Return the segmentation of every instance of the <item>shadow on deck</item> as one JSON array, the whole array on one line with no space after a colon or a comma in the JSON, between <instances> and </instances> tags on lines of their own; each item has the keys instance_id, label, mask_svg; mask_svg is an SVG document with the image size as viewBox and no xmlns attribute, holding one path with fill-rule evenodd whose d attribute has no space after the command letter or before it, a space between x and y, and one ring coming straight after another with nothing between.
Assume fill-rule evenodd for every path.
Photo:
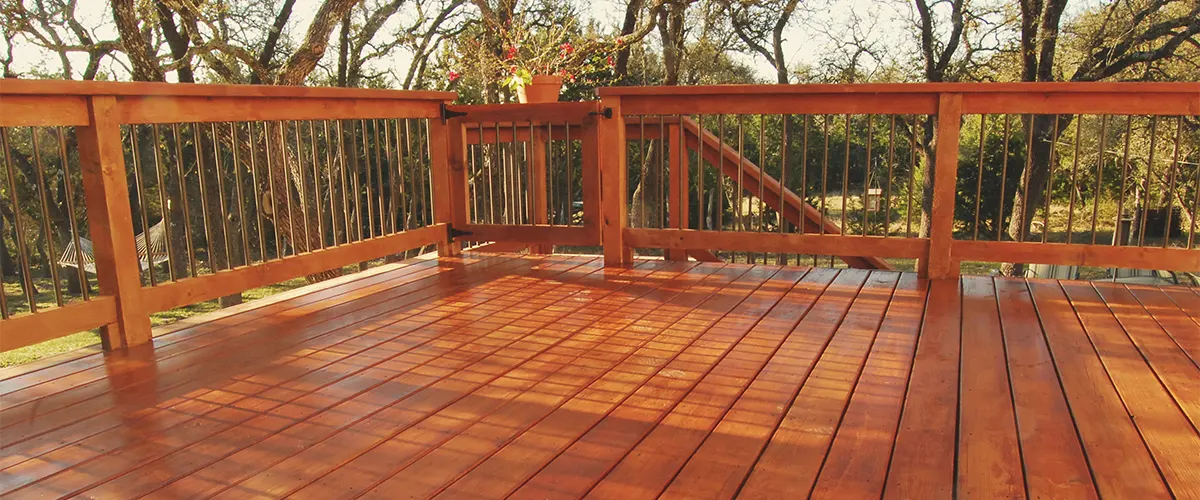
<instances>
[{"instance_id":1,"label":"shadow on deck","mask_svg":"<svg viewBox=\"0 0 1200 500\"><path fill-rule=\"evenodd\" d=\"M87 351L0 372L1 496L16 498L79 495L90 497L502 498L572 498L589 494L605 498L698 497L947 498L955 494L987 497L1200 496L1200 296L1194 289L1065 281L982 278L926 282L909 273L643 260L630 269L604 269L594 256L475 256L457 259L407 261L304 289L157 332L154 348L106 353Z\"/></svg>"}]
</instances>

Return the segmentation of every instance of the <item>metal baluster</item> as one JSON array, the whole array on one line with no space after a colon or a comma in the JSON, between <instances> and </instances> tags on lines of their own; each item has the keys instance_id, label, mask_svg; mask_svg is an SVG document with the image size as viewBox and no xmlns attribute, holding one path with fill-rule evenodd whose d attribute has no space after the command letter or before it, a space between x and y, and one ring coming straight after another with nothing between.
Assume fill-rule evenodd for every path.
<instances>
[{"instance_id":1,"label":"metal baluster","mask_svg":"<svg viewBox=\"0 0 1200 500\"><path fill-rule=\"evenodd\" d=\"M1118 195L1119 199L1117 209L1115 224L1115 236L1112 243L1113 246L1124 245L1130 235L1121 235L1121 221L1124 210L1124 206L1127 187L1129 168L1129 152L1133 118L1132 116L1126 116L1126 127L1124 136L1123 161L1121 187ZM1131 233L1134 229L1131 224L1130 229Z\"/></svg>"},{"instance_id":2,"label":"metal baluster","mask_svg":"<svg viewBox=\"0 0 1200 500\"><path fill-rule=\"evenodd\" d=\"M1026 219L1032 221L1034 214L1030 203L1029 196L1030 179L1028 174L1031 172L1032 166L1034 135L1033 131L1036 119L1035 115L1028 115L1027 122L1026 157L1026 163L1022 177L1023 188L1022 203L1022 218L1019 222L1019 241L1025 241L1028 235L1026 233L1028 224L1026 223Z\"/></svg>"},{"instance_id":3,"label":"metal baluster","mask_svg":"<svg viewBox=\"0 0 1200 500\"><path fill-rule=\"evenodd\" d=\"M139 215L141 223L143 244L146 248L149 280L151 286L157 286L157 281L153 271L154 263L148 213L144 196L145 187L142 178L140 155L140 146L138 138L138 125L130 125L128 129L131 141L132 170L134 174L136 198L139 209ZM36 136L36 131L34 131L34 152L36 158L38 147ZM40 159L38 159L39 174L40 178Z\"/></svg>"},{"instance_id":4,"label":"metal baluster","mask_svg":"<svg viewBox=\"0 0 1200 500\"><path fill-rule=\"evenodd\" d=\"M1010 129L1011 115L1005 113L1004 117L1003 138L1003 151L1001 163L1001 195L999 201L999 208L996 225L996 241L1001 241L1005 232L1004 215L1004 205L1006 193L1008 161L1009 155Z\"/></svg>"},{"instance_id":5,"label":"metal baluster","mask_svg":"<svg viewBox=\"0 0 1200 500\"><path fill-rule=\"evenodd\" d=\"M1074 142L1074 154L1070 185L1071 189L1068 213L1067 232L1067 244L1073 243L1073 233L1074 211L1078 190L1077 179L1077 175L1079 163L1081 134L1081 127L1083 119L1082 114L1076 118L1076 128Z\"/></svg>"},{"instance_id":6,"label":"metal baluster","mask_svg":"<svg viewBox=\"0 0 1200 500\"><path fill-rule=\"evenodd\" d=\"M908 187L905 238L911 238L912 232L912 217L914 205L915 178L918 165L917 140L918 131L920 126L920 115L913 115L913 124L910 136L910 169L908 175Z\"/></svg>"},{"instance_id":7,"label":"metal baluster","mask_svg":"<svg viewBox=\"0 0 1200 500\"><path fill-rule=\"evenodd\" d=\"M1168 188L1165 194L1164 206L1166 214L1165 219L1163 242L1162 247L1167 249L1171 231L1172 209L1172 198L1175 193L1176 181L1176 172L1179 168L1183 122L1183 116L1177 118L1177 125L1174 146L1173 159L1171 163L1170 170L1168 177Z\"/></svg>"},{"instance_id":8,"label":"metal baluster","mask_svg":"<svg viewBox=\"0 0 1200 500\"><path fill-rule=\"evenodd\" d=\"M7 170L10 205L13 215L13 223L16 230L15 242L17 246L21 276L25 286L25 293L31 313L37 313L37 303L33 285L25 239L25 232L21 217L20 205L16 187L16 178L11 157L11 148L7 127L0 127L0 146L4 148L6 170ZM4 290L0 289L0 295ZM82 252L81 248L77 249ZM7 311L7 307L3 308Z\"/></svg>"},{"instance_id":9,"label":"metal baluster","mask_svg":"<svg viewBox=\"0 0 1200 500\"><path fill-rule=\"evenodd\" d=\"M264 216L259 187L258 166L257 161L258 143L255 136L255 122L250 122L246 125L248 134L247 139L250 146L250 151L249 167L251 174L251 182L252 186L251 193L254 200L254 207L257 237L259 248L259 254L260 262L264 262L268 260L265 247L266 241L264 230Z\"/></svg>"},{"instance_id":10,"label":"metal baluster","mask_svg":"<svg viewBox=\"0 0 1200 500\"><path fill-rule=\"evenodd\" d=\"M847 196L849 187L848 182L851 146L851 125L852 117L849 113L845 115L845 135L844 158L844 163L841 194L842 199L841 218L841 225L840 230L841 234L846 234L849 232L847 224L848 204L848 200Z\"/></svg>"},{"instance_id":11,"label":"metal baluster","mask_svg":"<svg viewBox=\"0 0 1200 500\"><path fill-rule=\"evenodd\" d=\"M871 177L873 137L873 114L867 114L867 121L866 168L864 178L863 194L861 200L863 207L863 225L862 236L868 236L870 218L868 208L869 189Z\"/></svg>"},{"instance_id":12,"label":"metal baluster","mask_svg":"<svg viewBox=\"0 0 1200 500\"><path fill-rule=\"evenodd\" d=\"M884 201L884 238L890 237L891 229L891 224L890 215L893 208L893 190L895 155L895 147L896 115L890 115L888 149L888 167L886 197Z\"/></svg>"},{"instance_id":13,"label":"metal baluster","mask_svg":"<svg viewBox=\"0 0 1200 500\"><path fill-rule=\"evenodd\" d=\"M977 188L975 198L975 209L974 228L972 240L977 242L979 232L982 189L982 181L984 174L984 162L986 138L986 115L980 113L979 134L979 142L978 157L979 155L977 178Z\"/></svg>"},{"instance_id":14,"label":"metal baluster","mask_svg":"<svg viewBox=\"0 0 1200 500\"><path fill-rule=\"evenodd\" d=\"M220 205L218 213L220 215L223 241L225 250L226 268L233 268L233 262L230 243L228 234L229 230L228 218L226 215L227 207L223 173L221 166L221 155L219 138L215 123L210 123L210 131L212 136L214 161L218 193L218 201Z\"/></svg>"},{"instance_id":15,"label":"metal baluster","mask_svg":"<svg viewBox=\"0 0 1200 500\"><path fill-rule=\"evenodd\" d=\"M48 197L49 192L45 178L45 167L42 161L40 142L38 138L38 128L30 127L34 158L36 177L38 185L44 235L48 251L47 258L47 266L49 267L52 279L56 305L61 307L64 303L57 263L53 261L57 254L54 243L54 236L50 221ZM17 212L14 206L14 214ZM139 198L141 193L139 189Z\"/></svg>"},{"instance_id":16,"label":"metal baluster","mask_svg":"<svg viewBox=\"0 0 1200 500\"><path fill-rule=\"evenodd\" d=\"M318 241L317 248L324 248L326 240L323 221L321 188L320 161L317 152L317 142L318 140L313 120L307 120L309 136L309 148L312 161L312 171L313 175L312 184L313 199L311 208L306 205L306 212L311 211L315 214L316 218ZM306 225L308 219L306 215Z\"/></svg>"},{"instance_id":17,"label":"metal baluster","mask_svg":"<svg viewBox=\"0 0 1200 500\"><path fill-rule=\"evenodd\" d=\"M827 208L827 196L828 174L830 127L830 115L823 115L824 139L824 153L822 163L822 173L821 190L820 211L822 218L819 229L819 234L825 235L825 219L828 215Z\"/></svg>"},{"instance_id":18,"label":"metal baluster","mask_svg":"<svg viewBox=\"0 0 1200 500\"><path fill-rule=\"evenodd\" d=\"M777 223L780 234L785 234L787 222L785 218L785 214L787 207L787 199L786 195L789 191L787 179L788 163L789 136L790 122L791 114L784 114L781 123L782 124L780 150L780 181L779 210L777 210ZM781 252L778 256L780 265L788 265L788 258L786 252ZM802 216L802 208L797 213Z\"/></svg>"},{"instance_id":19,"label":"metal baluster","mask_svg":"<svg viewBox=\"0 0 1200 500\"><path fill-rule=\"evenodd\" d=\"M1051 207L1051 203L1053 192L1054 170L1057 148L1055 143L1051 141L1049 146L1050 150L1048 165L1047 185L1045 194L1043 218L1042 239L1042 243L1048 243L1050 231L1049 218ZM1054 115L1054 122L1052 138L1059 137L1060 133L1060 115Z\"/></svg>"},{"instance_id":20,"label":"metal baluster","mask_svg":"<svg viewBox=\"0 0 1200 500\"><path fill-rule=\"evenodd\" d=\"M205 178L205 174L203 148L203 133L199 123L193 123L193 137L196 153L196 169L198 177L198 183L201 196L202 220L205 237L206 260L210 273L214 273L217 269L216 265L213 261L212 249L214 244L211 229L208 199L208 187Z\"/></svg>"},{"instance_id":21,"label":"metal baluster","mask_svg":"<svg viewBox=\"0 0 1200 500\"><path fill-rule=\"evenodd\" d=\"M381 149L380 130L380 124L381 120L376 119L372 121L373 140L375 151L375 170L376 204L378 219L378 228L379 232L374 234L380 236L387 233L387 224L385 219L384 190L385 187L383 179L383 157ZM368 178L368 184L370 184L370 178Z\"/></svg>"},{"instance_id":22,"label":"metal baluster","mask_svg":"<svg viewBox=\"0 0 1200 500\"><path fill-rule=\"evenodd\" d=\"M76 218L73 183L69 168L68 154L66 146L65 133L62 127L56 127L56 136L59 148L65 198L68 214L69 225L72 241L76 250L76 272L81 288L82 297L84 301L90 300L89 284L80 253L82 249L80 233ZM0 304L0 311L5 309L4 305Z\"/></svg>"},{"instance_id":23,"label":"metal baluster","mask_svg":"<svg viewBox=\"0 0 1200 500\"><path fill-rule=\"evenodd\" d=\"M1143 192L1143 207L1139 231L1138 246L1143 246L1147 223L1150 203L1150 186L1153 176L1153 171L1155 155L1157 144L1157 134L1158 116L1152 116L1150 130L1150 146Z\"/></svg>"},{"instance_id":24,"label":"metal baluster","mask_svg":"<svg viewBox=\"0 0 1200 500\"><path fill-rule=\"evenodd\" d=\"M169 203L166 195L165 178L163 172L159 143L161 136L160 129L158 124L153 124L151 129L154 139L153 157L155 174L162 218L162 224L164 225L168 263L168 273L171 281L176 281L177 278L171 253L172 235L170 216ZM64 157L64 168L65 166L65 155Z\"/></svg>"},{"instance_id":25,"label":"metal baluster","mask_svg":"<svg viewBox=\"0 0 1200 500\"><path fill-rule=\"evenodd\" d=\"M183 165L184 159L182 145L182 139L178 124L172 124L172 134L174 138L176 154L176 167L183 218L184 236L189 262L189 269L191 278L197 276L197 259L192 237L190 211L187 193L187 184ZM77 243L76 248L80 248Z\"/></svg>"},{"instance_id":26,"label":"metal baluster","mask_svg":"<svg viewBox=\"0 0 1200 500\"><path fill-rule=\"evenodd\" d=\"M1104 163L1106 144L1106 136L1108 115L1101 115L1099 147L1096 175L1096 182L1093 194L1093 208L1091 230L1092 237L1091 244L1095 245L1097 241L1098 208L1103 186L1102 186Z\"/></svg>"},{"instance_id":27,"label":"metal baluster","mask_svg":"<svg viewBox=\"0 0 1200 500\"><path fill-rule=\"evenodd\" d=\"M249 241L249 237L246 226L248 222L245 216L245 209L243 185L243 179L241 173L241 163L239 149L239 136L236 123L230 123L231 135L231 147L233 151L233 168L236 186L235 193L238 199L239 222L241 226L240 230L243 247L243 264L248 265L252 263ZM150 267L153 269L153 262Z\"/></svg>"}]
</instances>

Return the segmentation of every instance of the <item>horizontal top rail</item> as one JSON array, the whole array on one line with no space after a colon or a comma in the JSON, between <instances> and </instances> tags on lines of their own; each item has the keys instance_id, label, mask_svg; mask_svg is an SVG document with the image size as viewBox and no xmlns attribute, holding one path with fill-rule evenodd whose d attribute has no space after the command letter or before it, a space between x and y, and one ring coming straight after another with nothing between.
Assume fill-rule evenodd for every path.
<instances>
[{"instance_id":1,"label":"horizontal top rail","mask_svg":"<svg viewBox=\"0 0 1200 500\"><path fill-rule=\"evenodd\" d=\"M690 86L651 86L605 87L597 90L598 96L665 96L769 95L780 94L860 94L893 93L907 94L918 93L1022 93L1064 92L1075 93L1189 93L1200 97L1200 82L1020 82L1016 83L889 83L867 84L775 84L768 85L744 84Z\"/></svg>"},{"instance_id":2,"label":"horizontal top rail","mask_svg":"<svg viewBox=\"0 0 1200 500\"><path fill-rule=\"evenodd\" d=\"M222 97L268 97L366 99L390 99L452 101L458 97L454 92L377 89L260 85L195 84L183 83L46 80L0 79L0 95L26 95L133 96Z\"/></svg>"},{"instance_id":3,"label":"horizontal top rail","mask_svg":"<svg viewBox=\"0 0 1200 500\"><path fill-rule=\"evenodd\" d=\"M520 104L453 105L447 106L447 110L452 114L464 113L460 119L463 124L510 125L514 123L530 122L543 124L547 123L558 124L568 123L579 124L589 116L600 112L599 101L584 101L582 102L563 102Z\"/></svg>"}]
</instances>

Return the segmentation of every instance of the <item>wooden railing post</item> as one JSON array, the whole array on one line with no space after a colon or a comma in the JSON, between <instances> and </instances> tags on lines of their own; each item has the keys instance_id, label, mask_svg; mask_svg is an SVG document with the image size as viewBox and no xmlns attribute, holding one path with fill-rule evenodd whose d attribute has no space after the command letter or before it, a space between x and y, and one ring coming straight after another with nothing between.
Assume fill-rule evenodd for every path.
<instances>
[{"instance_id":1,"label":"wooden railing post","mask_svg":"<svg viewBox=\"0 0 1200 500\"><path fill-rule=\"evenodd\" d=\"M682 126L670 123L667 127L669 187L669 227L680 229L685 229L688 222L688 169L681 136ZM684 261L688 259L687 249L667 249L665 255L667 260Z\"/></svg>"},{"instance_id":2,"label":"wooden railing post","mask_svg":"<svg viewBox=\"0 0 1200 500\"><path fill-rule=\"evenodd\" d=\"M934 180L928 258L919 260L918 272L921 276L933 279L958 279L960 272L960 265L952 254L953 233L958 161L959 140L962 116L962 94L945 93L939 96L937 120Z\"/></svg>"},{"instance_id":3,"label":"wooden railing post","mask_svg":"<svg viewBox=\"0 0 1200 500\"><path fill-rule=\"evenodd\" d=\"M465 129L463 124L458 120L430 119L429 124L429 136L431 155L431 172L434 194L434 208L435 222L448 224L452 227L463 228L467 223L467 187ZM456 256L462 253L462 244L453 240L448 233L446 239L438 244L438 256Z\"/></svg>"},{"instance_id":4,"label":"wooden railing post","mask_svg":"<svg viewBox=\"0 0 1200 500\"><path fill-rule=\"evenodd\" d=\"M601 119L598 124L598 151L601 182L602 241L605 266L621 266L632 262L632 249L625 246L623 232L627 223L627 151L625 133L625 122L621 109L621 101L619 97L604 97L601 101L602 110L611 110L611 118Z\"/></svg>"},{"instance_id":5,"label":"wooden railing post","mask_svg":"<svg viewBox=\"0 0 1200 500\"><path fill-rule=\"evenodd\" d=\"M78 128L78 146L90 235L92 240L97 278L101 294L114 296L117 307L117 323L101 328L101 339L105 349L126 348L150 342L152 333L150 319L142 301L141 270L135 242L131 209L116 98L112 96L93 96L88 101L89 126Z\"/></svg>"}]
</instances>

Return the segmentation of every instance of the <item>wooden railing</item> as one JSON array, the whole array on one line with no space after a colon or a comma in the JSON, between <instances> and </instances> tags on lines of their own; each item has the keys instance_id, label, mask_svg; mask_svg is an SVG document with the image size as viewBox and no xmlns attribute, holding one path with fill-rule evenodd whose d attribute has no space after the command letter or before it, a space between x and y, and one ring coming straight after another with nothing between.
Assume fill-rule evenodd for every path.
<instances>
[{"instance_id":1,"label":"wooden railing","mask_svg":"<svg viewBox=\"0 0 1200 500\"><path fill-rule=\"evenodd\" d=\"M881 259L917 259L920 274L933 278L957 277L963 261L1039 263L1200 271L1194 223L1182 237L1121 242L1093 241L1095 225L1087 238L1071 238L1077 219L1078 166L1068 178L1061 167L1048 181L1032 179L1052 196L1036 198L1028 218L1053 222L1058 202L1048 203L1054 193L1069 192L1067 234L1048 237L1050 223L1012 237L996 234L991 242L977 237L986 177L1000 189L1022 178L1022 169L972 169L989 161L1005 165L1020 152L1008 141L999 141L1004 161L966 154L988 139L976 128L981 116L990 115L993 128L1008 115L1008 133L1028 129L1010 115L1019 115L1053 134L1053 141L1039 131L1034 139L1057 144L1046 152L1035 145L1021 157L1056 165L1063 160L1053 156L1068 119L1115 121L1128 124L1165 122L1174 136L1158 144L1176 150L1163 156L1141 178L1127 171L1127 183L1150 185L1149 177L1173 193L1158 203L1177 206L1195 222L1200 168L1185 167L1200 142L1193 119L1200 114L1200 84L928 84L793 86L634 87L601 89L602 106L617 111L601 130L609 154L602 164L605 186L605 254L609 264L627 263L634 248L664 248L669 258L680 258L678 251L715 250L779 255L770 260L791 263L786 254L833 255L856 267L882 267ZM921 134L927 134L942 154L930 153L933 172L927 235L921 236L922 182L913 180L922 169ZM646 194L630 183L655 175L660 195L647 222L645 208L634 218L629 213ZM712 190L729 190L730 206L712 211ZM1012 206L989 214L995 225L1005 225L1012 220ZM1089 214L1098 213L1103 192L1090 193ZM998 201L1013 197L1013 190L996 189ZM826 203L828 197L842 201L835 212ZM1118 206L1127 199L1114 195ZM975 144L961 144L966 136Z\"/></svg>"},{"instance_id":2,"label":"wooden railing","mask_svg":"<svg viewBox=\"0 0 1200 500\"><path fill-rule=\"evenodd\" d=\"M448 186L442 107L456 97L453 93L304 88L4 80L0 93L7 204L5 219L17 227L6 235L18 255L4 266L20 278L24 305L0 303L0 351L12 349L99 326L105 348L128 347L150 341L150 314L302 276L336 273L344 266L433 244L448 252L449 200L434 188ZM52 303L41 305L33 275L35 268L51 275Z\"/></svg>"},{"instance_id":3,"label":"wooden railing","mask_svg":"<svg viewBox=\"0 0 1200 500\"><path fill-rule=\"evenodd\" d=\"M348 265L434 244L443 256L471 248L549 252L558 246L602 248L606 265L628 265L637 249L661 250L667 259L748 258L751 262L794 263L804 256L836 256L853 267L892 268L899 259L916 259L922 277L954 278L964 261L1039 263L1200 271L1197 209L1200 205L1200 84L1064 84L650 87L600 89L600 102L454 106L452 93L303 88L22 81L4 81L0 94L5 209L4 282L20 281L23 297L3 293L0 351L100 326L107 349L149 342L149 314L301 276L322 276ZM36 267L49 275L55 294L41 305L31 275ZM1011 201L1017 191L1029 202L1028 223L1015 225ZM1046 179L1023 179L1028 163L1050 164ZM920 174L932 166L932 190L922 194ZM1112 175L1120 176L1120 188L1104 189ZM930 219L922 231L922 206Z\"/></svg>"}]
</instances>

